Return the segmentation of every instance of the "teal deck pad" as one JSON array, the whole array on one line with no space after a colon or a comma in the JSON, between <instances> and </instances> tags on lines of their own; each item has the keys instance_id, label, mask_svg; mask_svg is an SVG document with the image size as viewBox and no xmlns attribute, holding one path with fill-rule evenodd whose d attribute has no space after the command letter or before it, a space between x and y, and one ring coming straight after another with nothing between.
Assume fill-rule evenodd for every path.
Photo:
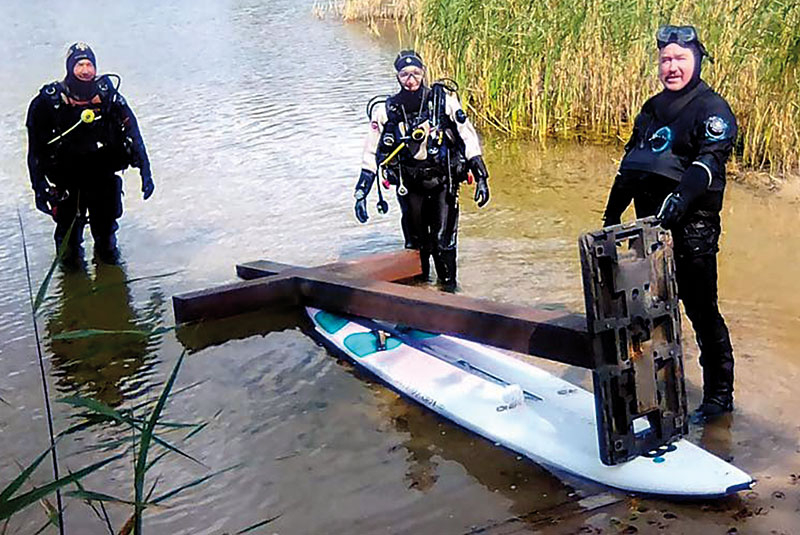
<instances>
[{"instance_id":1,"label":"teal deck pad","mask_svg":"<svg viewBox=\"0 0 800 535\"><path fill-rule=\"evenodd\" d=\"M347 319L341 317L325 311L318 311L314 318L317 323L329 334L333 335L341 329L348 323Z\"/></svg>"},{"instance_id":2,"label":"teal deck pad","mask_svg":"<svg viewBox=\"0 0 800 535\"><path fill-rule=\"evenodd\" d=\"M344 339L344 346L358 357L363 358L378 352L377 345L377 336L371 332L364 332L360 333L355 333L348 336ZM386 338L386 350L391 350L401 345L400 341L393 337Z\"/></svg>"},{"instance_id":3,"label":"teal deck pad","mask_svg":"<svg viewBox=\"0 0 800 535\"><path fill-rule=\"evenodd\" d=\"M402 325L397 325L396 328L401 334L408 336L413 339L418 340L422 340L432 338L439 336L439 334L420 330L406 326Z\"/></svg>"}]
</instances>

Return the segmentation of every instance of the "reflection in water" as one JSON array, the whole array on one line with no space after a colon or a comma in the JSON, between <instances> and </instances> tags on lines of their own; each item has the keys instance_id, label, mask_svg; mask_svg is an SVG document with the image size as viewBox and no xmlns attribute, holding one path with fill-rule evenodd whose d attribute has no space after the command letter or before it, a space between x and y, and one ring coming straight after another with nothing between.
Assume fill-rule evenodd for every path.
<instances>
[{"instance_id":1,"label":"reflection in water","mask_svg":"<svg viewBox=\"0 0 800 535\"><path fill-rule=\"evenodd\" d=\"M462 467L481 485L492 492L498 493L510 501L509 513L520 516L555 507L567 502L579 499L578 494L556 477L526 458L500 447L449 422L415 403L410 402L388 390L381 401L380 410L396 431L408 436L398 447L406 448L408 466L405 477L409 488L424 492L430 491L438 481L440 464L453 461Z\"/></svg>"},{"instance_id":2,"label":"reflection in water","mask_svg":"<svg viewBox=\"0 0 800 535\"><path fill-rule=\"evenodd\" d=\"M177 339L190 354L212 346L221 345L234 340L243 339L257 335L265 336L269 333L292 329L309 322L304 309L297 307L274 307L207 322L201 322L179 325L176 330Z\"/></svg>"},{"instance_id":3,"label":"reflection in water","mask_svg":"<svg viewBox=\"0 0 800 535\"><path fill-rule=\"evenodd\" d=\"M158 341L154 335L126 333L95 334L73 339L57 339L58 335L90 330L115 331L149 331L162 324L164 300L159 290L155 291L147 308L139 313L132 306L125 268L121 265L97 264L93 279L85 261L81 260L71 265L62 267L57 294L57 305L46 323L48 341L59 389L68 392L76 392L93 397L111 406L119 405L124 399L126 393L139 389L153 364L153 350Z\"/></svg>"}]
</instances>

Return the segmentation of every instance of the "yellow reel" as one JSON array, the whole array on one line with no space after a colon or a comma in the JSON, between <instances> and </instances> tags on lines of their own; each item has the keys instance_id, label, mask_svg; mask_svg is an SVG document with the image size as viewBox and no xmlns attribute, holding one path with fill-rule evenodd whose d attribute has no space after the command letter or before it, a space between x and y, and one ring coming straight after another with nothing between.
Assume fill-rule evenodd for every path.
<instances>
[{"instance_id":1,"label":"yellow reel","mask_svg":"<svg viewBox=\"0 0 800 535\"><path fill-rule=\"evenodd\" d=\"M81 112L80 117L81 121L88 124L93 122L94 121L96 117L94 111L91 109L86 109Z\"/></svg>"}]
</instances>

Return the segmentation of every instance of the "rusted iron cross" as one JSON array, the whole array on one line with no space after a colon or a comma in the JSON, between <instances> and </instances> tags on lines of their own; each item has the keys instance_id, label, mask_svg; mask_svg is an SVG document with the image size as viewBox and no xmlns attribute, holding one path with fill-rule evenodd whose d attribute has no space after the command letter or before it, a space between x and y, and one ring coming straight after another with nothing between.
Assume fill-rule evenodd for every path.
<instances>
[{"instance_id":1,"label":"rusted iron cross","mask_svg":"<svg viewBox=\"0 0 800 535\"><path fill-rule=\"evenodd\" d=\"M420 274L419 257L417 251L403 250L397 252L378 254L311 268L301 268L273 262L260 261L237 265L237 273L247 281L173 296L176 321L182 323L221 318L265 308L292 305L306 305L353 315L400 323L419 329L461 336L490 345L586 368L593 368L594 362L584 316L503 303L432 291L428 289L389 282L406 280Z\"/></svg>"}]
</instances>

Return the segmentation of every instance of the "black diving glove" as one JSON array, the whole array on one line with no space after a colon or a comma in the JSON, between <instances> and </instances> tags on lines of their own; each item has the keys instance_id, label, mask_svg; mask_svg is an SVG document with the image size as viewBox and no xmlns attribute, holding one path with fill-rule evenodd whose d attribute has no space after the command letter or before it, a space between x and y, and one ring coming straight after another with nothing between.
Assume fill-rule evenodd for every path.
<instances>
[{"instance_id":1,"label":"black diving glove","mask_svg":"<svg viewBox=\"0 0 800 535\"><path fill-rule=\"evenodd\" d=\"M141 174L142 182L141 190L143 194L143 199L146 200L150 198L154 191L155 186L150 171L141 171L140 174Z\"/></svg>"},{"instance_id":2,"label":"black diving glove","mask_svg":"<svg viewBox=\"0 0 800 535\"><path fill-rule=\"evenodd\" d=\"M490 194L488 184L488 171L482 158L480 155L472 157L468 162L468 167L471 170L476 181L476 187L474 199L480 209L489 202Z\"/></svg>"},{"instance_id":3,"label":"black diving glove","mask_svg":"<svg viewBox=\"0 0 800 535\"><path fill-rule=\"evenodd\" d=\"M688 206L688 199L679 192L673 192L665 200L657 216L656 216L662 227L669 230L675 227L686 213Z\"/></svg>"},{"instance_id":4,"label":"black diving glove","mask_svg":"<svg viewBox=\"0 0 800 535\"><path fill-rule=\"evenodd\" d=\"M681 181L673 193L666 198L657 216L660 221L662 227L666 229L671 229L677 226L688 210L691 204L705 192L711 181L709 174L705 166L695 165L691 165L685 172L681 179Z\"/></svg>"},{"instance_id":5,"label":"black diving glove","mask_svg":"<svg viewBox=\"0 0 800 535\"><path fill-rule=\"evenodd\" d=\"M376 177L375 173L362 168L360 176L355 188L354 198L356 198L355 211L356 217L360 223L365 223L368 219L368 214L366 204L366 199L371 189Z\"/></svg>"},{"instance_id":6,"label":"black diving glove","mask_svg":"<svg viewBox=\"0 0 800 535\"><path fill-rule=\"evenodd\" d=\"M356 199L355 208L355 213L357 220L361 223L366 223L368 219L368 215L366 203L366 198Z\"/></svg>"}]
</instances>

